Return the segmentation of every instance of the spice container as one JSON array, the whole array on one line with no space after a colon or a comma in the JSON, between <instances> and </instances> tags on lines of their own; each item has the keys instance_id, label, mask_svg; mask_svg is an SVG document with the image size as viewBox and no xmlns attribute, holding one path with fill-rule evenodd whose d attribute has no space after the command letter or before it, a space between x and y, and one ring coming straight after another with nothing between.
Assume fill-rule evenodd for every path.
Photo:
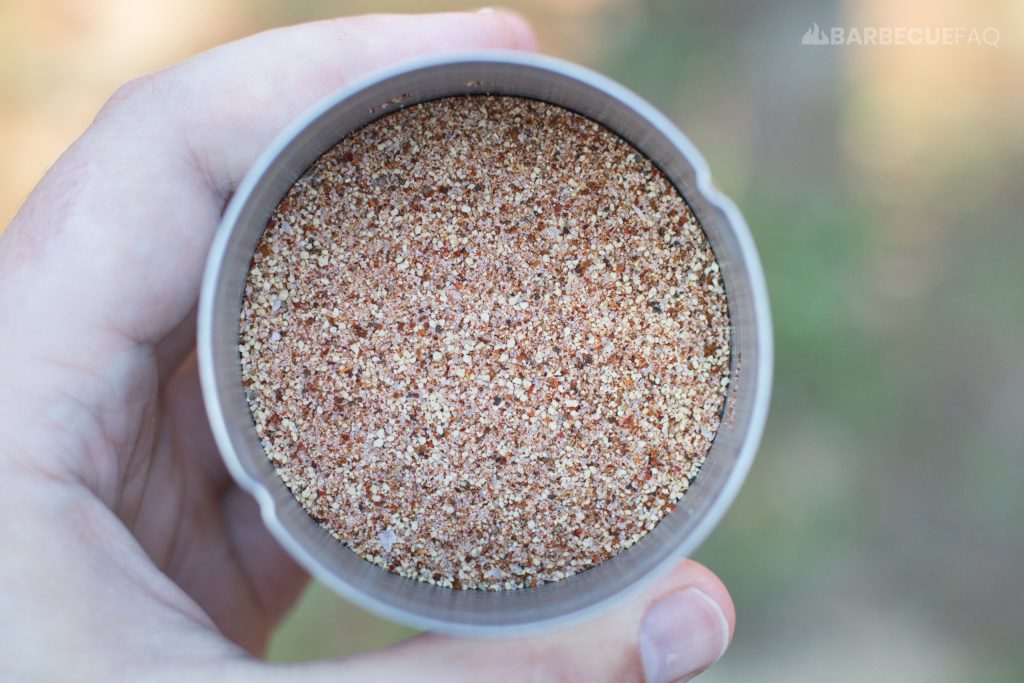
<instances>
[{"instance_id":1,"label":"spice container","mask_svg":"<svg viewBox=\"0 0 1024 683\"><path fill-rule=\"evenodd\" d=\"M199 352L204 395L215 437L231 474L259 501L264 521L277 540L319 580L368 609L414 626L463 635L508 635L559 625L585 616L658 575L699 544L726 510L751 464L767 411L771 366L770 324L763 277L749 233L737 209L712 187L706 166L691 144L658 112L624 88L582 68L553 59L516 53L487 52L448 56L399 66L354 84L336 93L280 136L255 165L236 192L215 238L201 295L199 322ZM679 505L636 544L587 571L533 588L497 591L461 590L431 585L393 574L361 558L336 540L306 513L279 477L259 442L245 394L238 348L242 294L253 253L277 204L312 163L351 132L400 108L445 96L488 94L536 99L566 108L602 124L648 157L681 193L706 234L722 273L731 319L732 380L721 425L700 472Z\"/></svg>"}]
</instances>

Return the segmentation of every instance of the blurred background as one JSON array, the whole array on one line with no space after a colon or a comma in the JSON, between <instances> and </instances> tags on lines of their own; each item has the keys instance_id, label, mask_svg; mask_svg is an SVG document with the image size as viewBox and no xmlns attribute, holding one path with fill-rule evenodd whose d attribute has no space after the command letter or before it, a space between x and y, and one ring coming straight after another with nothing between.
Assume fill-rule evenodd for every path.
<instances>
[{"instance_id":1,"label":"blurred background","mask_svg":"<svg viewBox=\"0 0 1024 683\"><path fill-rule=\"evenodd\" d=\"M834 0L760 3L731 0L615 2L608 0L505 1L535 22L545 52L586 64L619 80L669 113L706 155L721 187L744 209L762 253L774 309L777 352L775 395L764 445L739 501L697 557L722 576L736 600L739 624L733 648L701 681L1023 681L1024 671L1024 171L1024 4L1016 0ZM82 130L117 84L216 44L273 26L341 14L470 8L470 3L253 0L0 0L0 226L5 225L43 172ZM410 632L365 614L314 584L276 635L270 657L285 660L351 653L404 639ZM827 26L962 27L998 30L999 45L808 47L800 38L814 22Z\"/></svg>"}]
</instances>

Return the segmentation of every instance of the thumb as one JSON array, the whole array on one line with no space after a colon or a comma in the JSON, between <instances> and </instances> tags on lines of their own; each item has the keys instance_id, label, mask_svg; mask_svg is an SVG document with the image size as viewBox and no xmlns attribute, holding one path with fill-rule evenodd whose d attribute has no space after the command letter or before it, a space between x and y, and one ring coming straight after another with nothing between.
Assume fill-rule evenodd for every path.
<instances>
[{"instance_id":1,"label":"thumb","mask_svg":"<svg viewBox=\"0 0 1024 683\"><path fill-rule=\"evenodd\" d=\"M307 683L372 680L377 681L469 682L484 681L600 681L665 683L688 680L721 658L731 639L735 617L734 606L723 583L703 565L685 560L675 570L630 602L593 621L554 633L514 640L461 640L432 635L421 636L398 646L343 661L273 666L250 664L259 670L246 672L245 680L269 683L296 681Z\"/></svg>"},{"instance_id":2,"label":"thumb","mask_svg":"<svg viewBox=\"0 0 1024 683\"><path fill-rule=\"evenodd\" d=\"M125 84L101 113L98 120L140 126L140 118L155 118L162 129L174 128L185 144L192 164L211 188L224 197L232 191L264 148L289 122L335 89L373 71L407 59L462 50L499 49L536 50L537 44L533 30L522 16L509 10L489 10L424 14L377 14L336 18L270 30L208 50L170 68ZM173 112L161 121L161 112Z\"/></svg>"}]
</instances>

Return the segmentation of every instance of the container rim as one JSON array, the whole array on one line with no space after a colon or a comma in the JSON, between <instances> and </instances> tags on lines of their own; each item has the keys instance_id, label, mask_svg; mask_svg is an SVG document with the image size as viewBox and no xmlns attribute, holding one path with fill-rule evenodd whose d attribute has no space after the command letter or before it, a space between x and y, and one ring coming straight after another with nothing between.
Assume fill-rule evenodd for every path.
<instances>
[{"instance_id":1,"label":"container rim","mask_svg":"<svg viewBox=\"0 0 1024 683\"><path fill-rule=\"evenodd\" d=\"M764 429L770 400L773 357L772 327L764 273L749 228L738 208L714 186L707 163L687 137L660 111L624 86L589 69L560 59L525 52L477 49L403 61L356 79L327 96L286 127L255 161L233 194L212 240L199 297L197 324L197 349L201 387L212 432L227 469L239 486L257 500L264 523L275 540L315 578L355 604L388 619L417 628L466 637L502 637L531 634L576 623L605 610L609 605L651 584L706 539L735 499L751 467ZM758 356L755 377L745 379L755 384L748 425L729 473L710 506L677 548L639 581L581 608L537 621L508 624L472 624L416 614L391 605L357 588L327 568L285 528L278 518L275 500L263 482L247 473L232 442L229 425L219 398L214 357L215 299L220 271L226 259L230 237L259 181L300 133L342 101L366 89L405 73L469 63L514 65L545 71L579 82L625 104L671 143L693 168L696 191L708 205L723 213L739 246L738 255L749 279L755 323L753 331Z\"/></svg>"}]
</instances>

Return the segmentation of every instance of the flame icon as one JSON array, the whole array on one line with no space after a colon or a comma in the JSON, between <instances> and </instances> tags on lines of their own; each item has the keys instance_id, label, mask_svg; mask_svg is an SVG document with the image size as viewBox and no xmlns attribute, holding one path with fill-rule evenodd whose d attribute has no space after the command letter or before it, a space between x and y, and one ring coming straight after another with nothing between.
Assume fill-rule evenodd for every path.
<instances>
[{"instance_id":1,"label":"flame icon","mask_svg":"<svg viewBox=\"0 0 1024 683\"><path fill-rule=\"evenodd\" d=\"M830 39L815 21L812 25L802 37L801 44L804 45L830 45Z\"/></svg>"}]
</instances>

